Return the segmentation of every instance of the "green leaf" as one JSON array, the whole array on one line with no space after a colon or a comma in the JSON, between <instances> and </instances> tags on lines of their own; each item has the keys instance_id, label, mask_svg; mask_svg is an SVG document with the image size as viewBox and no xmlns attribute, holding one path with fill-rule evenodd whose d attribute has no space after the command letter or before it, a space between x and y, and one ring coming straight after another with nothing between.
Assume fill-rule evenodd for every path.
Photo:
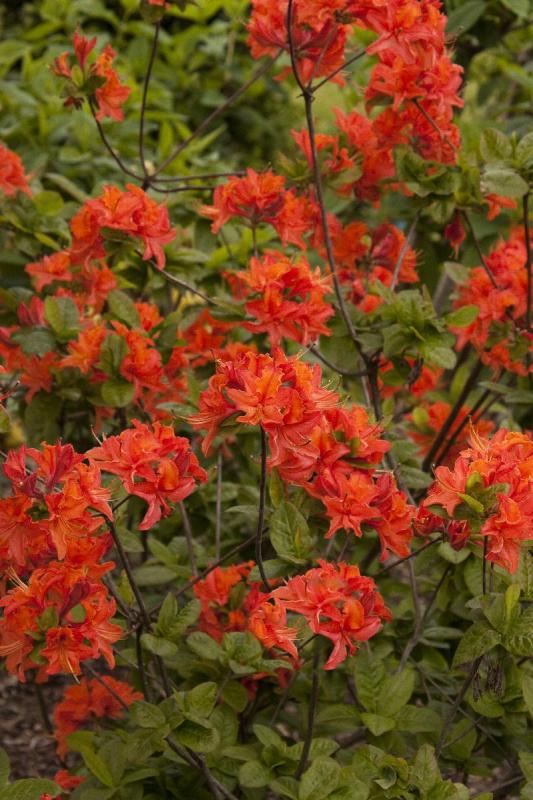
<instances>
[{"instance_id":1,"label":"green leaf","mask_svg":"<svg viewBox=\"0 0 533 800\"><path fill-rule=\"evenodd\" d=\"M269 747L277 749L281 752L285 749L285 744L280 735L273 729L264 725L258 724L253 724L253 731L257 738L265 747Z\"/></svg>"},{"instance_id":2,"label":"green leaf","mask_svg":"<svg viewBox=\"0 0 533 800\"><path fill-rule=\"evenodd\" d=\"M209 717L213 710L217 699L217 684L213 682L205 682L196 686L185 695L185 710L194 714L200 717Z\"/></svg>"},{"instance_id":3,"label":"green leaf","mask_svg":"<svg viewBox=\"0 0 533 800\"><path fill-rule=\"evenodd\" d=\"M504 640L503 644L508 651L514 655L521 657L528 657L533 656L533 606L528 606L518 619L514 621Z\"/></svg>"},{"instance_id":4,"label":"green leaf","mask_svg":"<svg viewBox=\"0 0 533 800\"><path fill-rule=\"evenodd\" d=\"M272 506L277 509L282 502L285 496L285 486L279 475L278 471L275 469L271 470L269 484L269 493Z\"/></svg>"},{"instance_id":5,"label":"green leaf","mask_svg":"<svg viewBox=\"0 0 533 800\"><path fill-rule=\"evenodd\" d=\"M312 541L307 522L301 512L291 503L282 501L272 515L270 519L270 527L269 534L270 540L278 556L282 559L291 563L302 564L306 562L312 545Z\"/></svg>"},{"instance_id":6,"label":"green leaf","mask_svg":"<svg viewBox=\"0 0 533 800\"><path fill-rule=\"evenodd\" d=\"M501 0L502 4L510 10L520 18L526 18L530 12L530 5L529 0Z\"/></svg>"},{"instance_id":7,"label":"green leaf","mask_svg":"<svg viewBox=\"0 0 533 800\"><path fill-rule=\"evenodd\" d=\"M244 788L261 788L267 786L270 782L272 778L272 774L268 768L258 760L254 760L246 763L240 767L238 776L239 782Z\"/></svg>"},{"instance_id":8,"label":"green leaf","mask_svg":"<svg viewBox=\"0 0 533 800\"><path fill-rule=\"evenodd\" d=\"M221 653L221 649L217 642L208 635L199 631L193 633L187 637L187 645L195 654L202 658L209 660L218 660Z\"/></svg>"},{"instance_id":9,"label":"green leaf","mask_svg":"<svg viewBox=\"0 0 533 800\"><path fill-rule=\"evenodd\" d=\"M165 714L156 705L142 701L140 702L134 702L130 708L130 716L133 722L138 726L144 728L158 728L163 727L166 723Z\"/></svg>"},{"instance_id":10,"label":"green leaf","mask_svg":"<svg viewBox=\"0 0 533 800\"><path fill-rule=\"evenodd\" d=\"M488 163L495 162L501 162L511 158L513 150L510 139L503 133L497 129L493 128L489 128L483 131L480 141L480 150L482 158Z\"/></svg>"},{"instance_id":11,"label":"green leaf","mask_svg":"<svg viewBox=\"0 0 533 800\"><path fill-rule=\"evenodd\" d=\"M62 297L47 297L44 302L44 315L60 341L65 341L73 337L79 329L80 325L78 308L72 299L69 297L60 296Z\"/></svg>"},{"instance_id":12,"label":"green leaf","mask_svg":"<svg viewBox=\"0 0 533 800\"><path fill-rule=\"evenodd\" d=\"M519 142L516 148L516 160L521 168L528 170L533 166L533 132L532 132L525 135Z\"/></svg>"},{"instance_id":13,"label":"green leaf","mask_svg":"<svg viewBox=\"0 0 533 800\"><path fill-rule=\"evenodd\" d=\"M55 337L49 329L41 326L35 326L32 328L26 328L14 333L12 337L13 341L19 344L23 352L28 355L33 355L42 356L55 349L56 345Z\"/></svg>"},{"instance_id":14,"label":"green leaf","mask_svg":"<svg viewBox=\"0 0 533 800\"><path fill-rule=\"evenodd\" d=\"M435 346L428 349L426 356L427 360L439 367L446 369L451 369L455 366L457 359L456 355L452 349L445 346Z\"/></svg>"},{"instance_id":15,"label":"green leaf","mask_svg":"<svg viewBox=\"0 0 533 800\"><path fill-rule=\"evenodd\" d=\"M197 620L200 613L201 606L198 600L193 600L188 603L181 609L178 608L177 600L173 594L169 592L166 596L159 613L157 624L157 632L162 636L171 639L180 635Z\"/></svg>"},{"instance_id":16,"label":"green leaf","mask_svg":"<svg viewBox=\"0 0 533 800\"><path fill-rule=\"evenodd\" d=\"M320 756L313 760L312 764L302 775L299 791L299 800L322 800L330 794L337 787L340 775L340 767L338 763L329 757L324 756Z\"/></svg>"},{"instance_id":17,"label":"green leaf","mask_svg":"<svg viewBox=\"0 0 533 800\"><path fill-rule=\"evenodd\" d=\"M0 747L0 787L3 787L7 782L9 778L10 770L10 763L9 758L5 750Z\"/></svg>"},{"instance_id":18,"label":"green leaf","mask_svg":"<svg viewBox=\"0 0 533 800\"><path fill-rule=\"evenodd\" d=\"M466 630L455 652L452 665L454 667L473 661L491 650L501 642L502 638L501 634L483 622L475 622L471 627Z\"/></svg>"},{"instance_id":19,"label":"green leaf","mask_svg":"<svg viewBox=\"0 0 533 800\"><path fill-rule=\"evenodd\" d=\"M377 711L378 701L381 691L381 687L386 677L384 664L382 660L364 650L360 650L354 662L354 677L357 690L358 696L365 709L372 712Z\"/></svg>"},{"instance_id":20,"label":"green leaf","mask_svg":"<svg viewBox=\"0 0 533 800\"><path fill-rule=\"evenodd\" d=\"M33 201L38 212L41 214L48 216L55 216L60 213L64 205L63 200L60 194L54 191L45 190L33 195Z\"/></svg>"},{"instance_id":21,"label":"green leaf","mask_svg":"<svg viewBox=\"0 0 533 800\"><path fill-rule=\"evenodd\" d=\"M445 318L446 323L449 327L460 328L467 327L476 319L479 314L479 307L475 305L465 305L450 313Z\"/></svg>"},{"instance_id":22,"label":"green leaf","mask_svg":"<svg viewBox=\"0 0 533 800\"><path fill-rule=\"evenodd\" d=\"M486 7L486 3L482 0L467 0L467 2L461 4L449 14L446 29L447 34L458 33L469 30L478 21L485 11Z\"/></svg>"},{"instance_id":23,"label":"green leaf","mask_svg":"<svg viewBox=\"0 0 533 800\"><path fill-rule=\"evenodd\" d=\"M361 715L361 720L374 736L379 736L389 731L394 729L396 723L393 718L367 712L363 712Z\"/></svg>"},{"instance_id":24,"label":"green leaf","mask_svg":"<svg viewBox=\"0 0 533 800\"><path fill-rule=\"evenodd\" d=\"M533 554L528 550L524 550L521 555L518 573L518 577L524 600L533 600Z\"/></svg>"},{"instance_id":25,"label":"green leaf","mask_svg":"<svg viewBox=\"0 0 533 800\"><path fill-rule=\"evenodd\" d=\"M59 788L52 780L38 779L21 779L0 790L0 800L39 800L43 794L49 794L53 797L57 797L60 792Z\"/></svg>"},{"instance_id":26,"label":"green leaf","mask_svg":"<svg viewBox=\"0 0 533 800\"><path fill-rule=\"evenodd\" d=\"M248 703L248 694L244 686L237 681L230 681L221 689L221 697L225 703L238 713L241 713L246 707Z\"/></svg>"},{"instance_id":27,"label":"green leaf","mask_svg":"<svg viewBox=\"0 0 533 800\"><path fill-rule=\"evenodd\" d=\"M133 400L135 393L135 387L124 379L116 378L110 378L101 385L101 397L105 405L114 408L122 408L128 406Z\"/></svg>"},{"instance_id":28,"label":"green leaf","mask_svg":"<svg viewBox=\"0 0 533 800\"><path fill-rule=\"evenodd\" d=\"M444 262L443 267L444 272L455 284L462 285L467 284L470 276L470 270L462 264L455 262Z\"/></svg>"},{"instance_id":29,"label":"green leaf","mask_svg":"<svg viewBox=\"0 0 533 800\"><path fill-rule=\"evenodd\" d=\"M80 752L85 764L92 774L105 786L109 788L114 787L114 781L113 776L109 768L103 760L89 747L80 747L78 751Z\"/></svg>"},{"instance_id":30,"label":"green leaf","mask_svg":"<svg viewBox=\"0 0 533 800\"><path fill-rule=\"evenodd\" d=\"M428 708L411 705L407 705L401 709L396 719L396 726L399 731L414 733L431 733L438 729L442 721L441 717L434 711Z\"/></svg>"},{"instance_id":31,"label":"green leaf","mask_svg":"<svg viewBox=\"0 0 533 800\"><path fill-rule=\"evenodd\" d=\"M529 716L533 718L533 676L528 674L527 672L522 672L522 693L524 697L524 702L528 711L529 711Z\"/></svg>"},{"instance_id":32,"label":"green leaf","mask_svg":"<svg viewBox=\"0 0 533 800\"><path fill-rule=\"evenodd\" d=\"M141 643L144 649L154 654L163 658L174 656L178 651L177 645L163 638L157 637L148 633L144 633L141 637Z\"/></svg>"},{"instance_id":33,"label":"green leaf","mask_svg":"<svg viewBox=\"0 0 533 800\"><path fill-rule=\"evenodd\" d=\"M118 376L120 368L123 358L127 355L128 349L126 342L124 338L115 333L110 333L105 338L100 351L100 359L99 366L108 376Z\"/></svg>"},{"instance_id":34,"label":"green leaf","mask_svg":"<svg viewBox=\"0 0 533 800\"><path fill-rule=\"evenodd\" d=\"M107 294L107 303L112 314L117 318L133 328L140 326L140 317L133 300L123 291L116 289Z\"/></svg>"},{"instance_id":35,"label":"green leaf","mask_svg":"<svg viewBox=\"0 0 533 800\"><path fill-rule=\"evenodd\" d=\"M388 677L382 685L377 700L377 710L379 714L390 717L395 715L401 708L407 704L411 697L414 689L415 681L415 674L413 670L409 668L404 668L401 672Z\"/></svg>"},{"instance_id":36,"label":"green leaf","mask_svg":"<svg viewBox=\"0 0 533 800\"><path fill-rule=\"evenodd\" d=\"M528 193L528 185L524 179L514 170L510 168L490 167L483 171L482 181L483 191L513 198L520 197Z\"/></svg>"},{"instance_id":37,"label":"green leaf","mask_svg":"<svg viewBox=\"0 0 533 800\"><path fill-rule=\"evenodd\" d=\"M186 720L177 730L174 735L179 743L195 752L205 753L214 751L220 745L220 735L213 725L208 722Z\"/></svg>"},{"instance_id":38,"label":"green leaf","mask_svg":"<svg viewBox=\"0 0 533 800\"><path fill-rule=\"evenodd\" d=\"M429 792L440 779L440 773L435 755L434 748L427 744L421 747L417 753L410 776L410 781L420 790L425 793Z\"/></svg>"}]
</instances>

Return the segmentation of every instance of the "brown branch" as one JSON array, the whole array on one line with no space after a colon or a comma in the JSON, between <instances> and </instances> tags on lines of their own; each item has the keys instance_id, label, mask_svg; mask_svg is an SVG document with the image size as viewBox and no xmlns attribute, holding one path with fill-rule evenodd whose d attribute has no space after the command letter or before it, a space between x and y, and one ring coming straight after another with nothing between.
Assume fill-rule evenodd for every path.
<instances>
[{"instance_id":1,"label":"brown branch","mask_svg":"<svg viewBox=\"0 0 533 800\"><path fill-rule=\"evenodd\" d=\"M142 168L145 178L142 189L147 189L150 184L150 178L146 164L144 143L145 127L145 120L148 92L157 50L161 25L159 20L155 25L153 41L146 73L143 89L140 118L139 133L139 156Z\"/></svg>"},{"instance_id":2,"label":"brown branch","mask_svg":"<svg viewBox=\"0 0 533 800\"><path fill-rule=\"evenodd\" d=\"M215 119L224 114L231 105L235 102L258 80L266 74L282 52L281 49L275 57L267 59L239 89L234 92L225 102L206 117L203 121L183 142L179 144L169 156L152 172L151 178L155 177L174 161L190 143L200 136L211 124Z\"/></svg>"}]
</instances>

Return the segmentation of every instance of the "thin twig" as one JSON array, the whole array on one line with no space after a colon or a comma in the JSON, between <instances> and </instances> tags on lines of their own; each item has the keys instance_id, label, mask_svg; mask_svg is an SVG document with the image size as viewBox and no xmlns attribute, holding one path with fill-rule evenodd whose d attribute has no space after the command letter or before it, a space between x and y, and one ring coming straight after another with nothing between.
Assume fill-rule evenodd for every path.
<instances>
[{"instance_id":1,"label":"thin twig","mask_svg":"<svg viewBox=\"0 0 533 800\"><path fill-rule=\"evenodd\" d=\"M139 154L141 165L145 178L143 185L143 189L147 189L150 184L150 178L146 164L144 143L145 129L145 119L148 93L154 64L158 46L159 36L161 25L159 20L155 25L154 34L147 70L144 83L141 107L139 131Z\"/></svg>"},{"instance_id":2,"label":"thin twig","mask_svg":"<svg viewBox=\"0 0 533 800\"><path fill-rule=\"evenodd\" d=\"M420 547L415 551L414 551L407 556L399 559L392 563L384 567L376 573L373 577L378 577L384 574L392 569L397 566L416 557L422 552L428 548L436 544L441 543L442 539L442 535L437 539L431 540Z\"/></svg>"},{"instance_id":3,"label":"thin twig","mask_svg":"<svg viewBox=\"0 0 533 800\"><path fill-rule=\"evenodd\" d=\"M155 265L151 264L155 272L162 275L168 282L173 284L202 298L207 303L211 305L217 305L216 301L215 301L203 292L191 286L185 282L169 273L163 269L158 269Z\"/></svg>"},{"instance_id":4,"label":"thin twig","mask_svg":"<svg viewBox=\"0 0 533 800\"><path fill-rule=\"evenodd\" d=\"M260 476L259 499L259 507L255 543L255 559L266 592L270 592L271 588L265 571L262 554L262 544L264 527L266 500L267 459L267 446L266 435L263 428L260 426L260 439L261 445L260 464L261 472Z\"/></svg>"},{"instance_id":5,"label":"thin twig","mask_svg":"<svg viewBox=\"0 0 533 800\"><path fill-rule=\"evenodd\" d=\"M189 560L191 571L195 577L198 573L194 550L194 540L192 528L186 508L183 501L179 502L179 507L182 518L183 525L187 546Z\"/></svg>"},{"instance_id":6,"label":"thin twig","mask_svg":"<svg viewBox=\"0 0 533 800\"><path fill-rule=\"evenodd\" d=\"M318 350L318 348L313 345L308 345L308 351L312 353L329 368L338 374L345 377L361 378L368 374L366 370L354 371L346 370L334 364Z\"/></svg>"},{"instance_id":7,"label":"thin twig","mask_svg":"<svg viewBox=\"0 0 533 800\"><path fill-rule=\"evenodd\" d=\"M319 693L319 687L320 679L319 674L321 643L319 637L315 641L312 666L312 686L309 700L307 726L301 757L294 776L296 780L300 779L306 767L308 760L313 737L315 717Z\"/></svg>"},{"instance_id":8,"label":"thin twig","mask_svg":"<svg viewBox=\"0 0 533 800\"><path fill-rule=\"evenodd\" d=\"M413 103L426 120L434 129L439 135L442 141L447 144L453 153L457 153L457 147L453 144L445 133L441 130L436 122L430 115L423 107L420 103L419 98L414 98Z\"/></svg>"},{"instance_id":9,"label":"thin twig","mask_svg":"<svg viewBox=\"0 0 533 800\"><path fill-rule=\"evenodd\" d=\"M461 392L443 425L436 437L431 447L422 464L422 468L425 472L431 467L434 458L439 451L452 427L468 396L476 384L483 367L482 361L478 359L465 383Z\"/></svg>"},{"instance_id":10,"label":"thin twig","mask_svg":"<svg viewBox=\"0 0 533 800\"><path fill-rule=\"evenodd\" d=\"M149 615L146 608L143 597L135 580L130 562L126 552L118 535L113 521L104 517L112 536L115 547L120 557L121 562L125 571L130 585L136 600L144 626L149 629L151 624Z\"/></svg>"},{"instance_id":11,"label":"thin twig","mask_svg":"<svg viewBox=\"0 0 533 800\"><path fill-rule=\"evenodd\" d=\"M201 572L194 578L190 580L176 591L174 593L174 597L180 597L190 589L197 583L202 580L215 569L234 555L241 550L255 542L256 538L256 534L255 533L244 541L234 547L212 564ZM161 607L162 603L159 603L157 606L151 609L150 614L158 612Z\"/></svg>"},{"instance_id":12,"label":"thin twig","mask_svg":"<svg viewBox=\"0 0 533 800\"><path fill-rule=\"evenodd\" d=\"M154 192L167 195L180 193L194 191L200 191L211 192L216 188L212 185L191 185L179 186L172 188L162 188L155 184L150 183L150 187Z\"/></svg>"},{"instance_id":13,"label":"thin twig","mask_svg":"<svg viewBox=\"0 0 533 800\"><path fill-rule=\"evenodd\" d=\"M424 628L424 624L427 619L435 601L439 591L450 571L453 565L448 564L441 576L426 605L424 612L418 614L418 619L416 619L416 610L415 613L415 628L412 636L405 648L402 654L400 662L397 671L398 674L404 669L411 654L421 637ZM409 562L410 566L413 563Z\"/></svg>"},{"instance_id":14,"label":"thin twig","mask_svg":"<svg viewBox=\"0 0 533 800\"><path fill-rule=\"evenodd\" d=\"M467 225L476 250L480 259L482 265L494 288L498 288L497 283L491 270L487 263L471 221L467 213L463 210L461 213Z\"/></svg>"},{"instance_id":15,"label":"thin twig","mask_svg":"<svg viewBox=\"0 0 533 800\"><path fill-rule=\"evenodd\" d=\"M341 315L347 330L364 364L368 369L368 359L365 355L360 344L346 305L339 279L328 222L323 189L321 172L316 142L315 128L312 110L312 104L314 99L312 90L303 83L299 73L294 44L292 27L293 23L293 12L294 0L289 0L287 8L287 32L291 64L295 79L302 93L309 137L314 185L319 209L327 260L333 279L334 289ZM366 384L363 379L363 387L366 395L367 393Z\"/></svg>"},{"instance_id":16,"label":"thin twig","mask_svg":"<svg viewBox=\"0 0 533 800\"><path fill-rule=\"evenodd\" d=\"M43 722L44 727L48 734L54 734L54 728L50 719L46 702L41 684L35 682L34 686Z\"/></svg>"},{"instance_id":17,"label":"thin twig","mask_svg":"<svg viewBox=\"0 0 533 800\"><path fill-rule=\"evenodd\" d=\"M314 93L317 91L334 77L341 72L347 67L359 59L366 54L366 49L362 49L356 53L351 57L345 61L342 65L334 70L325 77L311 88L312 92Z\"/></svg>"},{"instance_id":18,"label":"thin twig","mask_svg":"<svg viewBox=\"0 0 533 800\"><path fill-rule=\"evenodd\" d=\"M249 80L236 90L225 102L206 117L203 121L183 142L179 144L169 156L152 172L151 177L154 178L175 160L191 142L197 138L210 126L213 121L226 112L228 108L242 96L253 84L267 73L282 52L281 49L276 56L268 59L253 73Z\"/></svg>"},{"instance_id":19,"label":"thin twig","mask_svg":"<svg viewBox=\"0 0 533 800\"><path fill-rule=\"evenodd\" d=\"M532 313L533 283L532 273L533 267L533 259L531 241L531 236L529 226L529 194L525 194L523 198L523 222L525 242L526 252L527 289L526 327L528 331L531 331Z\"/></svg>"},{"instance_id":20,"label":"thin twig","mask_svg":"<svg viewBox=\"0 0 533 800\"><path fill-rule=\"evenodd\" d=\"M223 466L223 457L222 448L219 447L217 455L217 470L216 491L215 514L215 559L219 561L220 555L221 538L222 516L222 488Z\"/></svg>"},{"instance_id":21,"label":"thin twig","mask_svg":"<svg viewBox=\"0 0 533 800\"><path fill-rule=\"evenodd\" d=\"M418 209L412 221L400 251L393 271L393 275L390 288L393 292L399 279L400 271L407 251L412 245L416 230L416 227L420 217L421 209Z\"/></svg>"},{"instance_id":22,"label":"thin twig","mask_svg":"<svg viewBox=\"0 0 533 800\"><path fill-rule=\"evenodd\" d=\"M469 415L465 417L459 425L452 432L447 442L434 461L434 467L439 466L443 461L451 448L456 442L458 437L468 423L468 422L473 420L473 416L481 407L488 397L492 394L492 390L488 389L481 396L472 408Z\"/></svg>"},{"instance_id":23,"label":"thin twig","mask_svg":"<svg viewBox=\"0 0 533 800\"><path fill-rule=\"evenodd\" d=\"M102 142L112 158L124 173L138 181L142 181L142 177L128 168L121 159L110 143L100 122L97 117L96 111L92 99L89 99L89 106Z\"/></svg>"},{"instance_id":24,"label":"thin twig","mask_svg":"<svg viewBox=\"0 0 533 800\"><path fill-rule=\"evenodd\" d=\"M203 173L197 175L177 176L172 177L168 176L158 177L154 179L154 183L169 183L184 182L207 179L227 177L242 177L246 175L245 170L235 170L228 172L224 171Z\"/></svg>"},{"instance_id":25,"label":"thin twig","mask_svg":"<svg viewBox=\"0 0 533 800\"><path fill-rule=\"evenodd\" d=\"M435 756L438 758L445 744L445 738L455 718L457 711L465 696L476 674L483 657L478 657L472 664L469 672L465 679L457 697L445 718L443 725L435 751Z\"/></svg>"}]
</instances>

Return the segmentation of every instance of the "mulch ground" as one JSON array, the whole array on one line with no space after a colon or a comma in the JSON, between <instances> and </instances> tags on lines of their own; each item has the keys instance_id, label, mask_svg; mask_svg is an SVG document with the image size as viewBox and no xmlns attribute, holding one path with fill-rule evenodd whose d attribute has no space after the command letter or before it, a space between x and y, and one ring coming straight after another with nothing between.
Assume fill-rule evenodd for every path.
<instances>
[{"instance_id":1,"label":"mulch ground","mask_svg":"<svg viewBox=\"0 0 533 800\"><path fill-rule=\"evenodd\" d=\"M11 764L11 778L36 777L52 777L61 766L57 758L53 739L46 729L34 686L30 684L20 684L15 677L0 670L0 746L7 751ZM50 712L63 693L61 683L55 681L43 686L43 694Z\"/></svg>"}]
</instances>

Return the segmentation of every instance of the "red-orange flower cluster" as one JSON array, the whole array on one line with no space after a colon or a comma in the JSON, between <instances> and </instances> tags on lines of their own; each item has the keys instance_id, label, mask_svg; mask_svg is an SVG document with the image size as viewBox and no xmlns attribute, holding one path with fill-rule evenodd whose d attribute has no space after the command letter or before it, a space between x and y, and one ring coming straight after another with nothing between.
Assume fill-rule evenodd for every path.
<instances>
[{"instance_id":1,"label":"red-orange flower cluster","mask_svg":"<svg viewBox=\"0 0 533 800\"><path fill-rule=\"evenodd\" d=\"M325 323L334 313L333 307L323 299L331 292L331 277L321 275L319 268L312 269L304 257L292 260L279 252L270 250L260 258L252 258L248 270L225 274L238 299L246 299L245 309L256 321L243 323L250 332L266 332L272 346L279 345L282 338L287 338L305 345L309 344L320 335L330 335Z\"/></svg>"},{"instance_id":2,"label":"red-orange flower cluster","mask_svg":"<svg viewBox=\"0 0 533 800\"><path fill-rule=\"evenodd\" d=\"M345 660L348 653L353 654L357 648L357 644L368 640L379 631L384 621L390 621L391 615L371 578L361 576L358 566L341 563L335 564L319 561L319 567L309 570L304 574L293 577L283 586L273 590L251 615L250 629L266 644L270 632L264 622L281 612L285 626L284 613L291 612L303 615L312 632L330 639L334 647L323 669L329 670L334 669ZM267 606L271 610L266 614Z\"/></svg>"},{"instance_id":3,"label":"red-orange flower cluster","mask_svg":"<svg viewBox=\"0 0 533 800\"><path fill-rule=\"evenodd\" d=\"M124 192L114 186L106 186L101 196L87 201L71 221L71 230L73 239L70 251L73 263L87 263L92 260L102 258L106 255L104 230L110 238L118 234L119 238L125 235L142 242L144 249L142 256L144 260L154 259L157 266L161 269L165 266L165 255L162 247L175 239L176 232L170 225L167 208L156 203L140 188L132 184L128 184Z\"/></svg>"},{"instance_id":4,"label":"red-orange flower cluster","mask_svg":"<svg viewBox=\"0 0 533 800\"><path fill-rule=\"evenodd\" d=\"M313 205L306 198L297 196L292 190L285 189L285 179L281 176L276 176L270 171L260 174L249 168L244 178L232 177L224 184L215 188L212 206L201 206L200 213L213 220L212 229L215 233L232 218L236 217L247 221L250 226L254 228L260 224L268 223L274 227L280 238L283 245L290 243L304 247L303 235L313 229L316 212Z\"/></svg>"},{"instance_id":5,"label":"red-orange flower cluster","mask_svg":"<svg viewBox=\"0 0 533 800\"><path fill-rule=\"evenodd\" d=\"M401 556L407 555L412 534L410 523L413 511L389 474L375 475L375 470L389 446L380 436L382 428L370 424L365 410L357 405L348 410L340 408L338 394L321 387L321 370L275 349L271 355L258 355L254 351L240 352L233 358L217 361L217 373L209 380L209 388L200 395L199 413L189 418L192 427L208 431L202 446L204 453L208 451L222 424L237 414L236 423L260 425L267 436L270 449L270 467L276 467L283 480L303 487L324 504L330 521L329 537L340 529L351 530L358 536L362 535L362 522L374 528L380 537L383 557L387 556L389 549Z\"/></svg>"},{"instance_id":6,"label":"red-orange flower cluster","mask_svg":"<svg viewBox=\"0 0 533 800\"><path fill-rule=\"evenodd\" d=\"M91 569L85 566L75 567L66 562L51 562L46 566L33 571L27 584L20 581L0 599L3 614L0 620L0 655L6 657L6 669L24 682L26 670L36 669L40 680L57 673L80 675L82 661L103 656L110 667L114 666L113 644L122 637L122 629L110 621L116 610L115 601L107 597L107 589L102 583L91 578ZM110 563L99 566L100 574L114 566Z\"/></svg>"},{"instance_id":7,"label":"red-orange flower cluster","mask_svg":"<svg viewBox=\"0 0 533 800\"><path fill-rule=\"evenodd\" d=\"M488 560L495 562L512 574L518 567L522 542L531 538L531 516L533 512L533 440L531 435L501 429L490 439L484 438L473 429L470 440L470 448L461 452L452 469L444 466L438 467L435 474L436 481L423 504L427 507L441 507L450 518L466 521L470 540L476 544L485 546Z\"/></svg>"},{"instance_id":8,"label":"red-orange flower cluster","mask_svg":"<svg viewBox=\"0 0 533 800\"><path fill-rule=\"evenodd\" d=\"M106 116L118 121L125 119L122 109L132 90L122 83L116 71L113 67L113 61L117 53L107 44L89 67L86 61L96 45L96 37L89 40L76 30L73 37L74 55L77 66L81 72L81 76L73 73L71 65L71 55L66 51L55 59L53 67L54 72L57 76L68 80L68 95L64 105L80 107L84 96L88 96L90 101L96 106L96 117L99 121Z\"/></svg>"},{"instance_id":9,"label":"red-orange flower cluster","mask_svg":"<svg viewBox=\"0 0 533 800\"><path fill-rule=\"evenodd\" d=\"M465 305L476 305L479 309L479 314L469 326L456 331L458 337L457 346L461 349L468 341L476 348L483 362L496 370L503 368L521 375L527 375L526 354L533 352L533 336L525 329L525 318L527 307L527 254L523 230L514 230L507 241L501 240L485 258L486 267L493 277L493 282L484 267L477 267L471 270L467 282L459 287L455 307L459 308Z\"/></svg>"},{"instance_id":10,"label":"red-orange flower cluster","mask_svg":"<svg viewBox=\"0 0 533 800\"><path fill-rule=\"evenodd\" d=\"M169 503L179 503L194 491L197 481L204 482L208 479L206 473L200 466L196 457L192 452L189 441L183 437L176 437L171 427L163 426L157 422L150 426L133 419L133 428L125 430L119 435L105 438L101 446L90 450L87 455L91 463L96 463L103 470L119 477L128 493L142 498L147 502L148 508L142 522L139 526L140 530L149 530L164 516L170 514L172 509Z\"/></svg>"},{"instance_id":11,"label":"red-orange flower cluster","mask_svg":"<svg viewBox=\"0 0 533 800\"><path fill-rule=\"evenodd\" d=\"M125 712L122 703L128 706L135 701L143 699L143 695L124 682L108 676L102 676L99 680L82 677L77 684L67 687L64 692L63 697L56 705L53 712L54 733L57 744L57 751L60 757L64 757L68 750L67 738L72 733L94 720L103 718L112 719L119 719L123 717ZM123 703L118 702L117 695Z\"/></svg>"},{"instance_id":12,"label":"red-orange flower cluster","mask_svg":"<svg viewBox=\"0 0 533 800\"><path fill-rule=\"evenodd\" d=\"M10 197L16 195L18 191L31 196L31 190L28 183L28 177L25 172L22 162L19 156L0 142L0 189L5 195Z\"/></svg>"}]
</instances>

